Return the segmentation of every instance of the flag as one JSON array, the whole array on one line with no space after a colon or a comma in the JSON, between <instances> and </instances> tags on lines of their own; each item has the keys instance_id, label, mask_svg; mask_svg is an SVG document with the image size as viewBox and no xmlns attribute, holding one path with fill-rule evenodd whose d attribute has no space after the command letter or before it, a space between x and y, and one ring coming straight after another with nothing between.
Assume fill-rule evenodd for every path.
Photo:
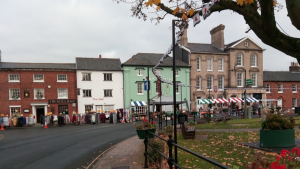
<instances>
[{"instance_id":1,"label":"flag","mask_svg":"<svg viewBox=\"0 0 300 169\"><path fill-rule=\"evenodd\" d=\"M202 8L202 14L204 21L210 14L210 10L209 12L210 6L211 5L207 4Z\"/></svg>"},{"instance_id":2,"label":"flag","mask_svg":"<svg viewBox=\"0 0 300 169\"><path fill-rule=\"evenodd\" d=\"M199 24L201 20L200 21L200 16L198 11L193 17L193 23L194 27L198 24Z\"/></svg>"}]
</instances>

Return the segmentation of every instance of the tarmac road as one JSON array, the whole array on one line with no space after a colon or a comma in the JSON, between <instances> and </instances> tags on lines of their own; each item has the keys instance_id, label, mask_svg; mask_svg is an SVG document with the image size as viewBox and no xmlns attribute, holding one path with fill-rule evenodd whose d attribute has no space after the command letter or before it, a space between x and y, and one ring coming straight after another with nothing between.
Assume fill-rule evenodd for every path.
<instances>
[{"instance_id":1,"label":"tarmac road","mask_svg":"<svg viewBox=\"0 0 300 169\"><path fill-rule=\"evenodd\" d=\"M137 134L132 123L120 124L101 123L96 125L86 124L78 126L70 125L66 125L62 127L54 126L44 129L42 126L38 125L34 127L18 128L13 128L4 131L0 131L0 169L65 169L70 168L74 169L87 167L97 156L110 147Z\"/></svg>"}]
</instances>

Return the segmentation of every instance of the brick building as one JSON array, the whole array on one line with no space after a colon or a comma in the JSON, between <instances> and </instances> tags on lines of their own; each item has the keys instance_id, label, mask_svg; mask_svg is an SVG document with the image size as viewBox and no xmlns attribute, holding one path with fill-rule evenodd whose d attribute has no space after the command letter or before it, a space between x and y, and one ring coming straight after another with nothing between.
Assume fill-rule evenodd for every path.
<instances>
[{"instance_id":1,"label":"brick building","mask_svg":"<svg viewBox=\"0 0 300 169\"><path fill-rule=\"evenodd\" d=\"M276 106L282 107L283 111L294 109L294 108L299 106L300 104L300 68L298 63L296 63L292 62L290 68L289 66L289 71L263 71L264 86L266 87L267 95L267 99L274 99L278 101L267 101L267 106L271 108L271 104L276 104Z\"/></svg>"},{"instance_id":2,"label":"brick building","mask_svg":"<svg viewBox=\"0 0 300 169\"><path fill-rule=\"evenodd\" d=\"M76 64L40 63L23 63L1 62L0 65L0 93L1 91L0 100L1 114L13 116L17 113L21 113L26 117L32 114L35 118L35 122L39 122L41 115L50 112L56 115L61 112L65 112L66 114L70 114L74 111L77 111L76 103L77 101L76 72Z\"/></svg>"}]
</instances>

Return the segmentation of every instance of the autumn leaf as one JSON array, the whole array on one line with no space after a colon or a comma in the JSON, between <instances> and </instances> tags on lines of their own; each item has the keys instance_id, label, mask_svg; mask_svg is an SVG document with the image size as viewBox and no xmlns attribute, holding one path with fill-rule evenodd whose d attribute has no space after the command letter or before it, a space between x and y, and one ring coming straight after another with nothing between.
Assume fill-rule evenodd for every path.
<instances>
[{"instance_id":1,"label":"autumn leaf","mask_svg":"<svg viewBox=\"0 0 300 169\"><path fill-rule=\"evenodd\" d=\"M192 9L188 11L187 14L188 16L192 16L194 13L194 9Z\"/></svg>"},{"instance_id":2,"label":"autumn leaf","mask_svg":"<svg viewBox=\"0 0 300 169\"><path fill-rule=\"evenodd\" d=\"M276 6L277 5L277 1L273 1L273 6Z\"/></svg>"},{"instance_id":3,"label":"autumn leaf","mask_svg":"<svg viewBox=\"0 0 300 169\"><path fill-rule=\"evenodd\" d=\"M154 4L159 5L157 4L161 3L161 0L153 0Z\"/></svg>"},{"instance_id":4,"label":"autumn leaf","mask_svg":"<svg viewBox=\"0 0 300 169\"><path fill-rule=\"evenodd\" d=\"M185 9L181 8L183 9L181 9L182 13L185 13Z\"/></svg>"},{"instance_id":5,"label":"autumn leaf","mask_svg":"<svg viewBox=\"0 0 300 169\"><path fill-rule=\"evenodd\" d=\"M182 18L183 20L187 20L189 18L184 14L183 13Z\"/></svg>"},{"instance_id":6,"label":"autumn leaf","mask_svg":"<svg viewBox=\"0 0 300 169\"><path fill-rule=\"evenodd\" d=\"M243 6L242 5L244 4L244 0L237 0L237 5Z\"/></svg>"},{"instance_id":7,"label":"autumn leaf","mask_svg":"<svg viewBox=\"0 0 300 169\"><path fill-rule=\"evenodd\" d=\"M158 11L162 8L160 6L157 6L156 10Z\"/></svg>"}]
</instances>

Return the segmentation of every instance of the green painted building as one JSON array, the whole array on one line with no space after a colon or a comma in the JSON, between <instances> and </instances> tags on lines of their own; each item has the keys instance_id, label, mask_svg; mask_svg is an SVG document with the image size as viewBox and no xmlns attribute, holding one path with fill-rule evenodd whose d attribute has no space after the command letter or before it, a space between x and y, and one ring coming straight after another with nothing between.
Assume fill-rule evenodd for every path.
<instances>
[{"instance_id":1,"label":"green painted building","mask_svg":"<svg viewBox=\"0 0 300 169\"><path fill-rule=\"evenodd\" d=\"M163 55L164 54L142 53L138 53L122 64L124 71L124 108L130 108L130 113L139 113L141 114L146 113L147 107L146 108L147 100L147 92L144 88L144 81L146 81L147 72L149 68L150 89L149 93L150 103L160 101L160 97L158 97L158 91L157 78L152 72L152 68L156 65ZM176 59L176 80L177 82L189 85L190 83L190 70L191 66L184 62ZM173 57L167 57L160 66L156 69L166 81L173 81ZM176 87L176 100L181 102L181 100L186 102L187 106L184 104L178 104L178 109L188 109L190 106L190 87ZM161 86L162 92L162 96L161 98L162 102L169 102L173 101L173 85L162 83ZM170 112L174 109L172 105L162 105L161 109L157 104L153 109L153 104L151 104L150 111L161 111L159 110Z\"/></svg>"}]
</instances>

